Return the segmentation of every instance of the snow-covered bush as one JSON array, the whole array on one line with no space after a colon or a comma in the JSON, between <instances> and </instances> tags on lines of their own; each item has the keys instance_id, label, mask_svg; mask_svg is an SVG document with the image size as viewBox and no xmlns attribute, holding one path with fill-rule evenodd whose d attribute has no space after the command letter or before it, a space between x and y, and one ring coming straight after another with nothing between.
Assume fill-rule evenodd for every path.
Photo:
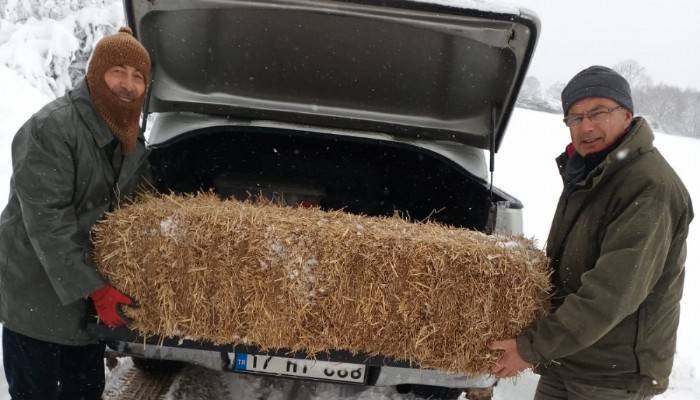
<instances>
[{"instance_id":1,"label":"snow-covered bush","mask_svg":"<svg viewBox=\"0 0 700 400\"><path fill-rule=\"evenodd\" d=\"M96 42L105 35L115 32L125 22L121 2L117 0L0 0L0 8L3 18L0 22L0 63L8 66L37 87L44 93L53 96L60 96L82 79L88 59Z\"/></svg>"},{"instance_id":2,"label":"snow-covered bush","mask_svg":"<svg viewBox=\"0 0 700 400\"><path fill-rule=\"evenodd\" d=\"M114 0L0 0L0 18L14 23L27 21L31 18L40 19L50 18L51 19L62 19L74 12L89 7L104 7L114 3Z\"/></svg>"}]
</instances>

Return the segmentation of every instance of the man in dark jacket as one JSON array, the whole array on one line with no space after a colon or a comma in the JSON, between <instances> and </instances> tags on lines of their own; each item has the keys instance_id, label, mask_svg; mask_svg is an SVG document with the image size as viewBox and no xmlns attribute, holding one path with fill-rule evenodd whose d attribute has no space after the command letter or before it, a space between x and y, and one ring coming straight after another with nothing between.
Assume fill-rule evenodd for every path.
<instances>
[{"instance_id":1,"label":"man in dark jacket","mask_svg":"<svg viewBox=\"0 0 700 400\"><path fill-rule=\"evenodd\" d=\"M570 130L572 142L557 160L564 184L547 242L547 251L553 270L553 309L550 315L534 323L517 338L493 343L491 347L504 353L493 369L498 377L512 376L532 365L541 376L535 399L649 399L667 388L673 361L683 285L687 235L693 212L689 194L680 179L653 145L653 133L644 118L634 118L630 87L624 78L608 67L593 66L582 71L569 82L562 94L564 121Z\"/></svg>"},{"instance_id":2,"label":"man in dark jacket","mask_svg":"<svg viewBox=\"0 0 700 400\"><path fill-rule=\"evenodd\" d=\"M127 322L119 315L119 304L132 304L129 298L110 286L97 271L91 258L90 229L106 211L113 209L123 197L134 192L141 176L147 172L147 154L139 127L139 118L151 70L149 54L126 27L120 32L102 39L94 49L85 80L66 95L48 104L28 120L15 136L12 145L13 172L8 203L0 218L0 320L3 324L3 353L5 371L12 399L80 399L95 400L100 398L104 387L104 347L84 329L93 304L101 321L114 328Z\"/></svg>"}]
</instances>

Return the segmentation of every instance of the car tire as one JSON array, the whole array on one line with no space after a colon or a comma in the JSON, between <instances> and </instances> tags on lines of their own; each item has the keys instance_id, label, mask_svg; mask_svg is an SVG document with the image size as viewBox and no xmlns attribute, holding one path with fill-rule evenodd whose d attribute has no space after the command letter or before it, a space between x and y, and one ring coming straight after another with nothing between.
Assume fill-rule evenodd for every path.
<instances>
[{"instance_id":1,"label":"car tire","mask_svg":"<svg viewBox=\"0 0 700 400\"><path fill-rule=\"evenodd\" d=\"M148 373L170 373L178 371L184 367L185 363L176 361L155 359L151 359L136 357L131 357L134 365L138 370Z\"/></svg>"},{"instance_id":2,"label":"car tire","mask_svg":"<svg viewBox=\"0 0 700 400\"><path fill-rule=\"evenodd\" d=\"M406 396L411 398L425 400L457 400L462 395L463 391L462 389L423 385L397 385L396 391L401 394L410 394L413 396Z\"/></svg>"},{"instance_id":3,"label":"car tire","mask_svg":"<svg viewBox=\"0 0 700 400\"><path fill-rule=\"evenodd\" d=\"M493 396L494 386L481 388L467 388L465 391L465 398L468 400L492 400Z\"/></svg>"}]
</instances>

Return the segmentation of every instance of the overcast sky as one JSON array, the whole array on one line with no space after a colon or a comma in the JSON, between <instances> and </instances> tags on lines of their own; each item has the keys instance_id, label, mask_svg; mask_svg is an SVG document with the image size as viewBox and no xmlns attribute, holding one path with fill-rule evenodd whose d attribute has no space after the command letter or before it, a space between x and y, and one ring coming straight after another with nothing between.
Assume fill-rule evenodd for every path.
<instances>
[{"instance_id":1,"label":"overcast sky","mask_svg":"<svg viewBox=\"0 0 700 400\"><path fill-rule=\"evenodd\" d=\"M598 64L611 66L626 59L635 59L644 67L655 83L662 82L685 88L700 89L700 0L588 0L584 1L564 0L510 0L506 3L516 4L534 11L539 17L541 24L541 33L529 73L537 77L545 87L557 81L566 82L576 73L589 65Z\"/></svg>"}]
</instances>

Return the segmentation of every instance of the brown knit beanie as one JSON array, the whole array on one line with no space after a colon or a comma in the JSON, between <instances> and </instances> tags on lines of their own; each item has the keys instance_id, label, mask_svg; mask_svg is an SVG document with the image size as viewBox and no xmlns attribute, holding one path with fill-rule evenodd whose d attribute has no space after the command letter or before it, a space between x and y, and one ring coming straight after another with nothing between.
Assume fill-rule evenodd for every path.
<instances>
[{"instance_id":1,"label":"brown knit beanie","mask_svg":"<svg viewBox=\"0 0 700 400\"><path fill-rule=\"evenodd\" d=\"M98 42L93 51L88 67L86 77L93 105L120 142L123 154L127 154L133 151L136 147L139 130L139 119L145 96L150 82L151 62L147 50L136 40L131 29L123 26L116 34L106 36ZM130 66L138 70L144 77L146 88L140 98L128 103L121 100L110 90L105 81L104 77L107 70L118 65Z\"/></svg>"}]
</instances>

